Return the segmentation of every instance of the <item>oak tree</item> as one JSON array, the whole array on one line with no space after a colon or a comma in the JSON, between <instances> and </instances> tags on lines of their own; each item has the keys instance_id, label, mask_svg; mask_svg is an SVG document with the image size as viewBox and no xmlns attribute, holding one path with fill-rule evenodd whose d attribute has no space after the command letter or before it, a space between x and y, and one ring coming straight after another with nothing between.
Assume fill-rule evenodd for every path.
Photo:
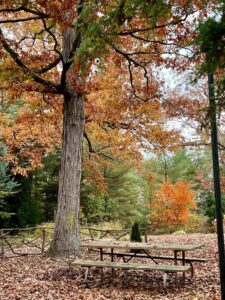
<instances>
[{"instance_id":1,"label":"oak tree","mask_svg":"<svg viewBox=\"0 0 225 300\"><path fill-rule=\"evenodd\" d=\"M53 255L79 254L80 250L79 227L79 208L81 165L85 118L84 109L90 82L98 59L107 66L107 58L110 53L115 53L121 58L121 62L127 66L132 94L131 100L135 98L142 102L148 102L152 100L149 94L150 87L148 73L149 65L160 65L165 60L161 54L172 53L177 53L193 32L190 28L190 21L188 17L198 11L201 18L201 11L205 9L205 4L201 1L167 1L159 0L155 1L119 0L112 1L64 0L47 1L43 0L0 0L0 53L2 60L1 67L4 71L2 89L14 93L15 99L22 93L37 93L43 97L43 102L48 101L49 95L56 102L63 102L63 124L61 166L59 182L58 205L53 243L49 252ZM135 75L137 69L143 78L137 82ZM32 119L28 125L32 127Z\"/></svg>"}]
</instances>

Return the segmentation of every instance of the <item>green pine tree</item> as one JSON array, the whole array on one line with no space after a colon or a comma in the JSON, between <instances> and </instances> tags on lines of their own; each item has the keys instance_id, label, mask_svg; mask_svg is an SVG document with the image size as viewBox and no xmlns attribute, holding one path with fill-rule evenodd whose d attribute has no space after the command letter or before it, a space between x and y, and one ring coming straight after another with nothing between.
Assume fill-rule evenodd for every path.
<instances>
[{"instance_id":1,"label":"green pine tree","mask_svg":"<svg viewBox=\"0 0 225 300\"><path fill-rule=\"evenodd\" d=\"M0 226L3 227L8 224L11 217L13 215L10 211L9 206L8 208L7 197L8 197L13 194L16 194L18 188L18 184L10 173L8 163L4 162L5 161L0 160ZM2 147L0 150L0 159L3 154L4 150Z\"/></svg>"},{"instance_id":2,"label":"green pine tree","mask_svg":"<svg viewBox=\"0 0 225 300\"><path fill-rule=\"evenodd\" d=\"M137 222L135 222L132 227L131 232L130 241L133 242L142 242L141 235L140 236L139 226Z\"/></svg>"}]
</instances>

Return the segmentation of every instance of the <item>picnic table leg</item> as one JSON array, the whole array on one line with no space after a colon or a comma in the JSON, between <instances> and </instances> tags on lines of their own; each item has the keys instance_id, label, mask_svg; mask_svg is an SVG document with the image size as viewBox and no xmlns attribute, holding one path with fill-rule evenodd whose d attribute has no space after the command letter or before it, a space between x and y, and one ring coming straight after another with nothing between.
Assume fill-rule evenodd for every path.
<instances>
[{"instance_id":1,"label":"picnic table leg","mask_svg":"<svg viewBox=\"0 0 225 300\"><path fill-rule=\"evenodd\" d=\"M147 256L149 258L156 264L158 264L158 262L150 255L148 251L144 250L143 249L144 252Z\"/></svg>"},{"instance_id":2,"label":"picnic table leg","mask_svg":"<svg viewBox=\"0 0 225 300\"><path fill-rule=\"evenodd\" d=\"M182 263L184 267L185 265L185 251L182 251ZM185 272L183 272L183 285L185 285Z\"/></svg>"},{"instance_id":3,"label":"picnic table leg","mask_svg":"<svg viewBox=\"0 0 225 300\"><path fill-rule=\"evenodd\" d=\"M163 287L166 288L167 282L167 273L164 273L163 276Z\"/></svg>"},{"instance_id":4,"label":"picnic table leg","mask_svg":"<svg viewBox=\"0 0 225 300\"><path fill-rule=\"evenodd\" d=\"M195 277L194 276L194 267L192 262L190 260L191 272L191 278Z\"/></svg>"},{"instance_id":5,"label":"picnic table leg","mask_svg":"<svg viewBox=\"0 0 225 300\"><path fill-rule=\"evenodd\" d=\"M177 255L178 251L176 249L174 252L174 262L176 266L177 264ZM175 285L177 288L177 271L175 274Z\"/></svg>"},{"instance_id":6,"label":"picnic table leg","mask_svg":"<svg viewBox=\"0 0 225 300\"><path fill-rule=\"evenodd\" d=\"M103 267L101 269L101 287L102 285L104 277L103 268Z\"/></svg>"},{"instance_id":7,"label":"picnic table leg","mask_svg":"<svg viewBox=\"0 0 225 300\"><path fill-rule=\"evenodd\" d=\"M115 261L114 260L114 255L113 248L111 248L111 262ZM114 272L114 271L113 267L112 270L111 269L112 272L112 276Z\"/></svg>"},{"instance_id":8,"label":"picnic table leg","mask_svg":"<svg viewBox=\"0 0 225 300\"><path fill-rule=\"evenodd\" d=\"M100 248L100 260L103 261L103 248Z\"/></svg>"},{"instance_id":9,"label":"picnic table leg","mask_svg":"<svg viewBox=\"0 0 225 300\"><path fill-rule=\"evenodd\" d=\"M103 261L103 248L100 248L100 260ZM103 269L102 267L100 273L101 271L101 285L103 281Z\"/></svg>"},{"instance_id":10,"label":"picnic table leg","mask_svg":"<svg viewBox=\"0 0 225 300\"><path fill-rule=\"evenodd\" d=\"M90 267L87 267L85 271L85 275L84 279L86 287L89 287L88 282L88 275Z\"/></svg>"}]
</instances>

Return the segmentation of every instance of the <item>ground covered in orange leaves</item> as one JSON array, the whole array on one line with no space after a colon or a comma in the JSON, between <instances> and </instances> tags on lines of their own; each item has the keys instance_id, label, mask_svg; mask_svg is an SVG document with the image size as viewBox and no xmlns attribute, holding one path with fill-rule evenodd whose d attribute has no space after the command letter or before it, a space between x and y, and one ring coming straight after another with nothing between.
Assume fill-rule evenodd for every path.
<instances>
[{"instance_id":1,"label":"ground covered in orange leaves","mask_svg":"<svg viewBox=\"0 0 225 300\"><path fill-rule=\"evenodd\" d=\"M89 279L91 285L98 285L95 287L89 288L85 288L83 276L84 270L69 268L68 262L64 260L55 260L41 256L35 256L6 259L0 262L0 300L14 300L18 299L43 300L75 299L92 300L122 300L169 299L188 299L193 300L208 299L215 300L219 299L219 291L218 258L216 234L188 234L186 235L171 235L149 236L148 241L154 243L205 244L203 248L198 250L191 254L192 257L201 257L209 259L207 263L195 263L195 276L193 281L188 276L185 288L184 289L179 281L177 289L174 285L173 278L171 274L167 289L165 291L162 286L162 273L135 271L120 271L115 274L113 282L111 278L111 271L104 270L105 282L99 287L100 271L92 269ZM83 253L86 258L98 259L97 253L91 252Z\"/></svg>"}]
</instances>

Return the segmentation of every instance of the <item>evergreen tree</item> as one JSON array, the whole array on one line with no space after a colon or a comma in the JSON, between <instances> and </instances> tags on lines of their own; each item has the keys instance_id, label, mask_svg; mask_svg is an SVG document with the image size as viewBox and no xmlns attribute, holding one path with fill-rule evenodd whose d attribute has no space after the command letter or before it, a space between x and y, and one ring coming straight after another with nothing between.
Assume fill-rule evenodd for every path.
<instances>
[{"instance_id":1,"label":"evergreen tree","mask_svg":"<svg viewBox=\"0 0 225 300\"><path fill-rule=\"evenodd\" d=\"M141 186L143 185L141 178L134 169L131 169L127 167L121 167L106 171L106 181L108 185L108 194L105 198L105 212L108 217L112 219L118 220L125 227L130 227L134 220L141 219L143 216L141 212L141 207L143 203L142 192Z\"/></svg>"},{"instance_id":2,"label":"evergreen tree","mask_svg":"<svg viewBox=\"0 0 225 300\"><path fill-rule=\"evenodd\" d=\"M33 196L33 189L35 186L35 175L32 173L28 173L30 174L26 177L21 177L20 180L21 188L17 199L19 203L19 207L17 212L19 225L21 227L34 226L38 224L40 222L41 218L40 212L37 200L35 196Z\"/></svg>"},{"instance_id":3,"label":"evergreen tree","mask_svg":"<svg viewBox=\"0 0 225 300\"><path fill-rule=\"evenodd\" d=\"M41 221L53 221L54 219L57 202L58 188L59 160L60 152L56 151L55 153L49 154L43 159L43 168L39 170L35 171L35 179L33 189L33 197L35 197L40 209L41 215Z\"/></svg>"},{"instance_id":4,"label":"evergreen tree","mask_svg":"<svg viewBox=\"0 0 225 300\"><path fill-rule=\"evenodd\" d=\"M196 171L196 160L191 154L191 153L188 154L186 150L182 150L178 152L173 156L172 156L169 162L168 175L168 176L172 183L176 183L177 181L184 180L191 180L195 177Z\"/></svg>"},{"instance_id":5,"label":"evergreen tree","mask_svg":"<svg viewBox=\"0 0 225 300\"><path fill-rule=\"evenodd\" d=\"M198 161L197 155L193 155L189 153L185 150L181 150L174 154L170 153L166 153L145 161L143 163L143 167L144 171L143 178L145 180L146 184L145 188L148 198L152 197L152 192L157 189L158 189L161 184L167 181L174 183L181 180L193 180L195 177L197 169Z\"/></svg>"},{"instance_id":6,"label":"evergreen tree","mask_svg":"<svg viewBox=\"0 0 225 300\"><path fill-rule=\"evenodd\" d=\"M0 161L0 227L4 227L8 224L10 219L12 215L8 206L7 199L9 196L16 193L18 188L18 184L15 180L10 174L9 167L8 163L4 162L5 161ZM4 151L3 147L1 150L0 148L0 157L1 157Z\"/></svg>"},{"instance_id":7,"label":"evergreen tree","mask_svg":"<svg viewBox=\"0 0 225 300\"><path fill-rule=\"evenodd\" d=\"M142 242L141 235L140 236L139 226L137 222L135 222L132 227L131 231L131 235L130 238L131 242Z\"/></svg>"},{"instance_id":8,"label":"evergreen tree","mask_svg":"<svg viewBox=\"0 0 225 300\"><path fill-rule=\"evenodd\" d=\"M54 213L56 206L57 197L58 189L58 177L59 163L58 154L57 152L54 154L50 154L43 159L43 167L34 171L30 172L27 177L20 175L15 176L16 180L19 184L18 193L14 195L14 194L7 197L7 206L10 212L13 214L9 224L12 227L17 226L21 227L34 226L42 222L49 221L53 221L54 217Z\"/></svg>"},{"instance_id":9,"label":"evergreen tree","mask_svg":"<svg viewBox=\"0 0 225 300\"><path fill-rule=\"evenodd\" d=\"M136 219L142 221L146 218L143 214L143 209L145 205L143 201L142 191L143 181L141 177L134 169L123 166L119 167L115 166L116 167L111 169L105 168L104 172L107 189L106 191L98 190L85 178L86 174L83 171L81 189L81 206L83 215L82 217L89 223L98 223L102 221L119 221L123 227L130 227Z\"/></svg>"}]
</instances>

